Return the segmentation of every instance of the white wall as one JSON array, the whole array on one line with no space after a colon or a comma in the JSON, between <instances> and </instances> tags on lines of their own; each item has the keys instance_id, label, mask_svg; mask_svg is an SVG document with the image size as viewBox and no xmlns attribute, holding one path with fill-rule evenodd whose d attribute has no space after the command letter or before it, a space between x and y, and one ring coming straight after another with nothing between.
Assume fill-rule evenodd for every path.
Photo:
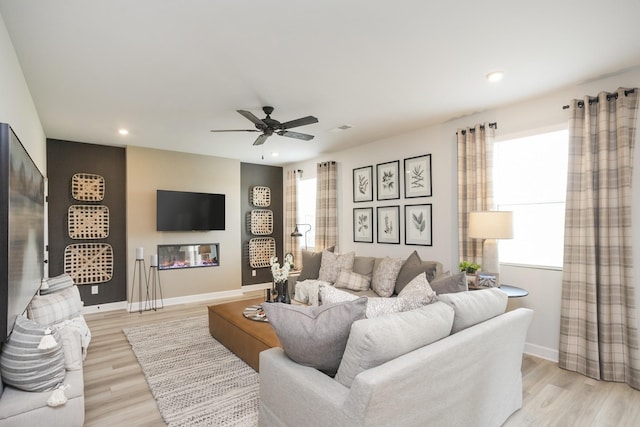
<instances>
[{"instance_id":1,"label":"white wall","mask_svg":"<svg viewBox=\"0 0 640 427\"><path fill-rule=\"evenodd\" d=\"M27 85L20 65L2 17L0 15L0 122L9 123L42 173L46 176L46 138L31 95Z\"/></svg>"},{"instance_id":2,"label":"white wall","mask_svg":"<svg viewBox=\"0 0 640 427\"><path fill-rule=\"evenodd\" d=\"M484 122L498 122L497 136L511 135L534 130L546 130L568 124L568 111L561 108L572 99L596 94L601 91L613 91L620 87L640 87L640 67L619 75L566 88L520 103L502 107L425 128L421 130L373 142L364 146L327 154L316 160L288 166L285 170L294 169L304 169L303 178L316 176L316 162L331 160L338 162L339 199L338 204L340 229L338 247L340 252L355 250L357 254L379 256L384 255L404 257L417 249L422 259L438 260L442 262L446 270L456 271L458 262L457 245L457 188L456 129ZM560 305L562 273L558 271L510 266L503 266L501 270L501 282L526 288L530 293L528 297L510 300L510 308L521 306L533 308L536 314L528 335L527 352L557 361L560 321ZM403 217L403 204L431 203L433 207L433 247L354 243L352 228L353 207L400 205ZM378 202L352 203L352 169L399 159L401 171L403 159L422 154L432 154L433 196L428 198L406 199ZM636 150L634 162L634 212L640 212L640 155ZM640 226L634 228L635 262L640 265ZM637 297L640 306L640 296L639 277L635 277ZM404 232L402 228L400 241L404 242Z\"/></svg>"}]
</instances>

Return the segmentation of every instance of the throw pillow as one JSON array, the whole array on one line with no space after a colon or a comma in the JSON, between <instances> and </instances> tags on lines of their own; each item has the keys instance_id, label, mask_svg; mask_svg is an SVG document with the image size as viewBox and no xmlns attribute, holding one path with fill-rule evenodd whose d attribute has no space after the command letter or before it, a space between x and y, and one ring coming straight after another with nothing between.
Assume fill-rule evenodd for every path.
<instances>
[{"instance_id":1,"label":"throw pillow","mask_svg":"<svg viewBox=\"0 0 640 427\"><path fill-rule=\"evenodd\" d=\"M346 387L350 387L358 374L366 370L383 364L398 357L448 336L451 330L454 314L453 309L443 303L437 303L415 310L392 314L383 318L359 320L352 325L346 348L335 379Z\"/></svg>"},{"instance_id":2,"label":"throw pillow","mask_svg":"<svg viewBox=\"0 0 640 427\"><path fill-rule=\"evenodd\" d=\"M405 286L419 274L424 272L428 281L431 282L435 280L438 266L438 262L432 261L423 261L421 260L417 251L414 251L403 264L398 274L395 285L395 293L399 294Z\"/></svg>"},{"instance_id":3,"label":"throw pillow","mask_svg":"<svg viewBox=\"0 0 640 427\"><path fill-rule=\"evenodd\" d=\"M14 328L7 341L3 344L0 359L0 368L4 383L25 391L43 392L55 389L64 379L65 373L63 344L62 339L57 330L51 329L51 335L57 344L53 347L45 349L38 348L47 327L19 315L16 319Z\"/></svg>"},{"instance_id":4,"label":"throw pillow","mask_svg":"<svg viewBox=\"0 0 640 427\"><path fill-rule=\"evenodd\" d=\"M424 272L417 276L402 289L398 296L399 299L406 299L409 309L414 309L437 301L437 296L435 292L431 287Z\"/></svg>"},{"instance_id":5,"label":"throw pillow","mask_svg":"<svg viewBox=\"0 0 640 427\"><path fill-rule=\"evenodd\" d=\"M64 366L66 370L77 370L82 369L83 355L80 332L76 329L72 327L62 324L54 326L59 333L62 340L62 345L64 357Z\"/></svg>"},{"instance_id":6,"label":"throw pillow","mask_svg":"<svg viewBox=\"0 0 640 427\"><path fill-rule=\"evenodd\" d=\"M481 290L447 294L439 296L439 300L450 305L455 311L452 334L462 330L501 314L505 312L508 301L507 294L495 288Z\"/></svg>"},{"instance_id":7,"label":"throw pillow","mask_svg":"<svg viewBox=\"0 0 640 427\"><path fill-rule=\"evenodd\" d=\"M321 262L322 255L322 251L318 252L314 252L306 250L302 250L302 269L297 280L301 281L309 279L318 279ZM334 252L334 247L329 247L331 248L325 249L330 252Z\"/></svg>"},{"instance_id":8,"label":"throw pillow","mask_svg":"<svg viewBox=\"0 0 640 427\"><path fill-rule=\"evenodd\" d=\"M408 299L402 298L392 298L368 297L366 307L366 318L370 318L379 317L388 314L404 311L410 308ZM320 297L323 304L333 304L348 301L352 301L359 298L357 296L332 286L324 285L320 285Z\"/></svg>"},{"instance_id":9,"label":"throw pillow","mask_svg":"<svg viewBox=\"0 0 640 427\"><path fill-rule=\"evenodd\" d=\"M323 249L318 279L326 282L335 283L338 275L341 270L352 271L355 255L354 251L344 254L337 254L324 250Z\"/></svg>"},{"instance_id":10,"label":"throw pillow","mask_svg":"<svg viewBox=\"0 0 640 427\"><path fill-rule=\"evenodd\" d=\"M334 285L337 288L345 288L356 291L365 291L369 289L370 285L370 278L364 275L359 274L352 271L345 270L341 270L338 276Z\"/></svg>"},{"instance_id":11,"label":"throw pillow","mask_svg":"<svg viewBox=\"0 0 640 427\"><path fill-rule=\"evenodd\" d=\"M385 257L380 263L373 275L372 282L372 288L380 297L388 297L393 294L398 274L405 260L400 259Z\"/></svg>"},{"instance_id":12,"label":"throw pillow","mask_svg":"<svg viewBox=\"0 0 640 427\"><path fill-rule=\"evenodd\" d=\"M27 308L27 317L32 320L42 325L51 325L81 315L82 303L77 286L73 286L57 292L45 295L38 295L34 296Z\"/></svg>"},{"instance_id":13,"label":"throw pillow","mask_svg":"<svg viewBox=\"0 0 640 427\"><path fill-rule=\"evenodd\" d=\"M430 285L432 288L438 295L443 294L454 293L468 291L468 286L465 272L461 272L457 274L452 276L445 276L438 278L434 281L430 282Z\"/></svg>"},{"instance_id":14,"label":"throw pillow","mask_svg":"<svg viewBox=\"0 0 640 427\"><path fill-rule=\"evenodd\" d=\"M343 355L351 327L354 321L364 318L367 301L366 297L350 301L313 307L306 307L279 303L263 304L263 308L282 345L283 349L289 358L299 364L315 368L331 376L335 375Z\"/></svg>"},{"instance_id":15,"label":"throw pillow","mask_svg":"<svg viewBox=\"0 0 640 427\"><path fill-rule=\"evenodd\" d=\"M62 274L54 277L48 278L44 280L40 289L40 295L44 295L57 292L62 290L73 286L74 282L71 276L67 272Z\"/></svg>"}]
</instances>

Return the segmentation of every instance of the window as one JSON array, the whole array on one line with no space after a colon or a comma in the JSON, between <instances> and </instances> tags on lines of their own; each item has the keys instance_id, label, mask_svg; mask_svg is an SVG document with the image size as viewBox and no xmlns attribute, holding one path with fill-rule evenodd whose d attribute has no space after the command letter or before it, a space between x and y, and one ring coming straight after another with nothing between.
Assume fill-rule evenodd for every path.
<instances>
[{"instance_id":1,"label":"window","mask_svg":"<svg viewBox=\"0 0 640 427\"><path fill-rule=\"evenodd\" d=\"M311 227L310 231L306 232L309 227L302 226L298 229L303 235L300 242L300 247L304 249L305 247L305 237L307 249L313 249L315 246L315 222L316 200L316 178L311 178L307 179L301 179L298 184L297 201L298 218L296 223L303 224L309 224Z\"/></svg>"},{"instance_id":2,"label":"window","mask_svg":"<svg viewBox=\"0 0 640 427\"><path fill-rule=\"evenodd\" d=\"M494 197L498 210L513 211L514 239L499 241L500 261L504 263L541 266L557 268L563 265L564 224L568 153L568 130L563 130L496 142L494 148Z\"/></svg>"}]
</instances>

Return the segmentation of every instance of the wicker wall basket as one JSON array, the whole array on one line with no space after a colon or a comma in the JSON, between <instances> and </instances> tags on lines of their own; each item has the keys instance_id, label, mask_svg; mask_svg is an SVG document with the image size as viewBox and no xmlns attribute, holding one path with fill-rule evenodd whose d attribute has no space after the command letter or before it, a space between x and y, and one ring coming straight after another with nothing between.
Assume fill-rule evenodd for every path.
<instances>
[{"instance_id":1,"label":"wicker wall basket","mask_svg":"<svg viewBox=\"0 0 640 427\"><path fill-rule=\"evenodd\" d=\"M270 188L265 186L254 186L252 189L252 204L257 207L266 207L270 206L271 200L271 195Z\"/></svg>"},{"instance_id":2,"label":"wicker wall basket","mask_svg":"<svg viewBox=\"0 0 640 427\"><path fill-rule=\"evenodd\" d=\"M258 237L260 238L254 238L249 240L249 260L251 268L259 268L270 267L270 260L276 253L276 246L274 238Z\"/></svg>"},{"instance_id":3,"label":"wicker wall basket","mask_svg":"<svg viewBox=\"0 0 640 427\"><path fill-rule=\"evenodd\" d=\"M112 279L114 266L113 251L111 245L104 243L79 243L66 246L64 253L64 272L70 274L76 285L82 285L109 282Z\"/></svg>"},{"instance_id":4,"label":"wicker wall basket","mask_svg":"<svg viewBox=\"0 0 640 427\"><path fill-rule=\"evenodd\" d=\"M68 210L68 234L71 239L82 239L86 240L95 239L104 239L108 237L109 233L109 211L108 207L99 205L71 205Z\"/></svg>"},{"instance_id":5,"label":"wicker wall basket","mask_svg":"<svg viewBox=\"0 0 640 427\"><path fill-rule=\"evenodd\" d=\"M105 178L99 175L86 173L77 173L73 175L71 184L72 196L75 200L84 201L101 201L104 199L105 191Z\"/></svg>"},{"instance_id":6,"label":"wicker wall basket","mask_svg":"<svg viewBox=\"0 0 640 427\"><path fill-rule=\"evenodd\" d=\"M256 235L271 235L273 232L273 211L266 209L255 209L251 211L251 234Z\"/></svg>"}]
</instances>

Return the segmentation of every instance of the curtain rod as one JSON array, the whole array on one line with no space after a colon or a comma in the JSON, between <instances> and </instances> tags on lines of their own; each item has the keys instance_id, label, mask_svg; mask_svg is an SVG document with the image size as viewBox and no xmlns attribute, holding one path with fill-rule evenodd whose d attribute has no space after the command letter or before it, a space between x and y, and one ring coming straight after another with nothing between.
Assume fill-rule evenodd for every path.
<instances>
[{"instance_id":1,"label":"curtain rod","mask_svg":"<svg viewBox=\"0 0 640 427\"><path fill-rule=\"evenodd\" d=\"M497 122L492 122L487 125L491 128L497 129ZM471 128L469 129L470 133L471 133L475 132L475 128ZM462 130L461 132L464 136L466 134L466 130ZM486 127L484 125L480 125L480 128L483 129ZM457 136L458 132L456 132L456 134Z\"/></svg>"},{"instance_id":2,"label":"curtain rod","mask_svg":"<svg viewBox=\"0 0 640 427\"><path fill-rule=\"evenodd\" d=\"M610 101L612 99L616 99L618 98L618 94L617 92L612 94L607 94L607 101ZM598 102L598 97L590 97L588 102L590 106L593 102ZM631 89L629 90L625 90L623 95L627 96L630 94L635 93L635 89ZM578 105L579 109L584 107L584 101L578 101L577 105ZM561 108L566 109L570 108L570 105L565 105Z\"/></svg>"}]
</instances>

